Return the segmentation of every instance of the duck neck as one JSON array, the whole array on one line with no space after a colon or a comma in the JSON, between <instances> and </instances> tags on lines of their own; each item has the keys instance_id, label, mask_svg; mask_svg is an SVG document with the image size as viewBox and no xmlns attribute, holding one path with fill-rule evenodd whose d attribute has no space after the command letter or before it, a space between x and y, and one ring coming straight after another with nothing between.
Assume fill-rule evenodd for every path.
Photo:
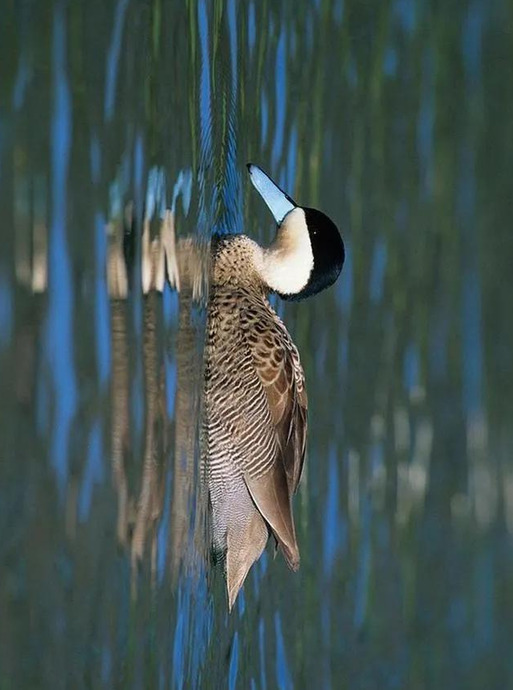
<instances>
[{"instance_id":1,"label":"duck neck","mask_svg":"<svg viewBox=\"0 0 513 690\"><path fill-rule=\"evenodd\" d=\"M308 282L313 268L313 254L304 212L302 208L296 208L286 216L278 229L276 237L272 244L267 248L261 250L259 265L259 272L263 281L268 285L270 289L284 295L292 295L300 293Z\"/></svg>"}]
</instances>

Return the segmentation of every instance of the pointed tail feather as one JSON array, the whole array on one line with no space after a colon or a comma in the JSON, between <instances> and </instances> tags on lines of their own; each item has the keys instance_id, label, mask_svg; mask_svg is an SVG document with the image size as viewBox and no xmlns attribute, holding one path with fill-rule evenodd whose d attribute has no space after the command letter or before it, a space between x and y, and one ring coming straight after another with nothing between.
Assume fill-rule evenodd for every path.
<instances>
[{"instance_id":1,"label":"pointed tail feather","mask_svg":"<svg viewBox=\"0 0 513 690\"><path fill-rule=\"evenodd\" d=\"M289 567L295 571L299 568L300 559L292 513L291 501L285 472L281 462L276 462L271 470L263 476L256 478L246 476L245 481L252 498L261 514L271 528Z\"/></svg>"}]
</instances>

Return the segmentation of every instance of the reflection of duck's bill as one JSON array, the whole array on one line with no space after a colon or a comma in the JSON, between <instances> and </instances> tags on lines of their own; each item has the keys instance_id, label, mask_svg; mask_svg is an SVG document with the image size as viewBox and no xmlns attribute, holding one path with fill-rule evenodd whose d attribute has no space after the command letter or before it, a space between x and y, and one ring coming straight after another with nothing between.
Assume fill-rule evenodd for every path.
<instances>
[{"instance_id":1,"label":"reflection of duck's bill","mask_svg":"<svg viewBox=\"0 0 513 690\"><path fill-rule=\"evenodd\" d=\"M252 183L264 200L271 212L277 223L281 224L286 215L298 205L282 190L278 186L261 168L256 165L249 163L247 166Z\"/></svg>"}]
</instances>

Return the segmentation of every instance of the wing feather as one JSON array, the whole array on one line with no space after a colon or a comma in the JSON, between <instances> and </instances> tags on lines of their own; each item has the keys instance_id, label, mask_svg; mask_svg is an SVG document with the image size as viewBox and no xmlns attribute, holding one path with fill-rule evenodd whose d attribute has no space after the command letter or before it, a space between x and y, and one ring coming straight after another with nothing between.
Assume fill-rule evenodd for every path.
<instances>
[{"instance_id":1,"label":"wing feather","mask_svg":"<svg viewBox=\"0 0 513 690\"><path fill-rule=\"evenodd\" d=\"M246 318L246 332L256 371L264 389L275 429L282 462L286 473L289 492L293 493L297 491L303 468L306 450L307 420L307 400L304 376L298 352L281 320L268 309L256 312L252 311L251 316Z\"/></svg>"},{"instance_id":2,"label":"wing feather","mask_svg":"<svg viewBox=\"0 0 513 690\"><path fill-rule=\"evenodd\" d=\"M292 495L297 489L304 463L306 443L307 419L307 403L304 376L297 351L284 325L267 303L262 302L261 309L252 305L241 313L241 321L256 373L265 397L274 429L270 429L275 439L275 456L267 472L259 476L246 475L246 484L257 507L270 526L288 564L295 571L299 566L299 552L296 539L291 500Z\"/></svg>"}]
</instances>

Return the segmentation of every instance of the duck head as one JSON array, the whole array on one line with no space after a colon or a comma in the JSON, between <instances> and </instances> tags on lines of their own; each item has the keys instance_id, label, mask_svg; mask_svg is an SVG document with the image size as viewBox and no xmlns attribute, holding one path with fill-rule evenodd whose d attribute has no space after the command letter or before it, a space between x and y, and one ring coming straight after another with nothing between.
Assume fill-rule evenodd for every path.
<instances>
[{"instance_id":1,"label":"duck head","mask_svg":"<svg viewBox=\"0 0 513 690\"><path fill-rule=\"evenodd\" d=\"M332 285L339 276L344 262L345 254L344 245L338 228L328 216L319 210L298 205L260 168L253 164L248 164L250 179L270 210L277 224L276 238L268 249L263 250L262 263L260 270L262 277L271 289L287 300L299 300L315 294Z\"/></svg>"}]
</instances>

